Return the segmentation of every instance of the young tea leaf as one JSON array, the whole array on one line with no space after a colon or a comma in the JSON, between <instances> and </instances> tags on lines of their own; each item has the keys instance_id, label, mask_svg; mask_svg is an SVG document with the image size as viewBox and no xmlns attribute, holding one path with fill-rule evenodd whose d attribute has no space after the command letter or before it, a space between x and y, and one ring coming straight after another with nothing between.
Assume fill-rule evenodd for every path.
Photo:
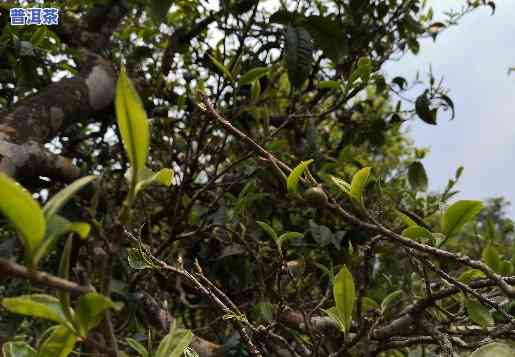
<instances>
[{"instance_id":1,"label":"young tea leaf","mask_svg":"<svg viewBox=\"0 0 515 357\"><path fill-rule=\"evenodd\" d=\"M479 325L484 328L494 325L494 321L491 313L489 309L476 300L471 300L469 299L465 301L465 306L470 319Z\"/></svg>"},{"instance_id":2,"label":"young tea leaf","mask_svg":"<svg viewBox=\"0 0 515 357\"><path fill-rule=\"evenodd\" d=\"M27 256L31 258L43 239L46 229L46 225L43 213L38 203L33 199L31 194L15 181L4 174L0 172L0 212L12 223L19 235L25 247Z\"/></svg>"},{"instance_id":3,"label":"young tea leaf","mask_svg":"<svg viewBox=\"0 0 515 357\"><path fill-rule=\"evenodd\" d=\"M2 349L3 357L37 357L37 351L31 347L28 343L19 341L11 341L3 344Z\"/></svg>"},{"instance_id":4,"label":"young tea leaf","mask_svg":"<svg viewBox=\"0 0 515 357\"><path fill-rule=\"evenodd\" d=\"M82 296L79 300L79 304L77 310L77 319L82 333L86 336L89 330L95 327L101 321L104 316L103 312L108 309L113 309L118 311L124 306L119 303L115 303L105 296L95 292L91 292Z\"/></svg>"},{"instance_id":5,"label":"young tea leaf","mask_svg":"<svg viewBox=\"0 0 515 357\"><path fill-rule=\"evenodd\" d=\"M142 190L148 186L154 184L156 184L168 187L171 185L173 179L174 173L171 169L165 168L160 170L156 173L151 170L147 168L143 168L140 172L137 184L135 190L136 193Z\"/></svg>"},{"instance_id":6,"label":"young tea leaf","mask_svg":"<svg viewBox=\"0 0 515 357\"><path fill-rule=\"evenodd\" d=\"M326 313L337 325L341 332L345 333L345 324L343 320L340 317L337 310L336 306L334 306L328 309L322 309L322 311Z\"/></svg>"},{"instance_id":7,"label":"young tea leaf","mask_svg":"<svg viewBox=\"0 0 515 357\"><path fill-rule=\"evenodd\" d=\"M269 68L265 67L257 67L248 71L240 77L239 81L239 85L241 86L249 84L255 81L268 74L270 70Z\"/></svg>"},{"instance_id":8,"label":"young tea leaf","mask_svg":"<svg viewBox=\"0 0 515 357\"><path fill-rule=\"evenodd\" d=\"M442 233L447 236L451 236L459 232L465 224L471 220L482 210L483 206L482 202L478 201L468 200L463 200L456 202L449 207L443 215L441 221Z\"/></svg>"},{"instance_id":9,"label":"young tea leaf","mask_svg":"<svg viewBox=\"0 0 515 357\"><path fill-rule=\"evenodd\" d=\"M92 175L83 177L75 181L71 184L67 186L52 197L45 205L43 209L45 217L47 221L63 207L69 199L75 195L79 190L97 178L97 176Z\"/></svg>"},{"instance_id":10,"label":"young tea leaf","mask_svg":"<svg viewBox=\"0 0 515 357\"><path fill-rule=\"evenodd\" d=\"M13 313L51 320L60 323L65 323L67 319L61 304L59 300L53 296L41 294L34 294L32 295L25 295L9 298L2 299L2 306L7 310Z\"/></svg>"},{"instance_id":11,"label":"young tea leaf","mask_svg":"<svg viewBox=\"0 0 515 357\"><path fill-rule=\"evenodd\" d=\"M371 170L371 167L366 167L359 170L353 177L350 190L351 197L363 207L364 205L363 192L368 182Z\"/></svg>"},{"instance_id":12,"label":"young tea leaf","mask_svg":"<svg viewBox=\"0 0 515 357\"><path fill-rule=\"evenodd\" d=\"M137 178L140 172L145 166L148 154L149 146L149 128L146 111L140 98L132 82L128 77L123 67L117 83L115 103L117 120L124 147L133 171L133 177ZM136 180L132 180L132 185L136 184Z\"/></svg>"},{"instance_id":13,"label":"young tea leaf","mask_svg":"<svg viewBox=\"0 0 515 357\"><path fill-rule=\"evenodd\" d=\"M126 341L129 346L133 349L142 357L149 357L149 353L145 347L139 342L131 338L126 338Z\"/></svg>"},{"instance_id":14,"label":"young tea leaf","mask_svg":"<svg viewBox=\"0 0 515 357\"><path fill-rule=\"evenodd\" d=\"M220 70L223 74L225 78L232 82L233 81L233 77L231 73L228 68L214 57L210 55L208 55L213 64Z\"/></svg>"},{"instance_id":15,"label":"young tea leaf","mask_svg":"<svg viewBox=\"0 0 515 357\"><path fill-rule=\"evenodd\" d=\"M296 166L289 175L287 179L287 188L288 192L298 192L298 185L300 178L306 169L313 161L313 159L312 159L305 161L301 161L301 163Z\"/></svg>"},{"instance_id":16,"label":"young tea leaf","mask_svg":"<svg viewBox=\"0 0 515 357\"><path fill-rule=\"evenodd\" d=\"M169 334L164 337L160 343L158 348L155 354L155 357L179 357L183 354L185 349L189 346L193 337L193 333L189 330L178 329L176 330L171 330Z\"/></svg>"},{"instance_id":17,"label":"young tea leaf","mask_svg":"<svg viewBox=\"0 0 515 357\"><path fill-rule=\"evenodd\" d=\"M409 166L408 171L408 177L410 185L413 190L420 191L426 191L428 186L428 180L426 172L424 167L420 161L415 161Z\"/></svg>"},{"instance_id":18,"label":"young tea leaf","mask_svg":"<svg viewBox=\"0 0 515 357\"><path fill-rule=\"evenodd\" d=\"M42 343L37 356L40 357L67 357L73 350L76 343L77 337L66 327L62 325L52 327L52 331L50 334Z\"/></svg>"},{"instance_id":19,"label":"young tea leaf","mask_svg":"<svg viewBox=\"0 0 515 357\"><path fill-rule=\"evenodd\" d=\"M343 321L344 329L344 333L348 334L349 333L352 321L352 315L356 296L354 280L352 275L345 265L344 265L336 276L334 281L333 290L333 295L335 300L336 308L339 318Z\"/></svg>"}]
</instances>

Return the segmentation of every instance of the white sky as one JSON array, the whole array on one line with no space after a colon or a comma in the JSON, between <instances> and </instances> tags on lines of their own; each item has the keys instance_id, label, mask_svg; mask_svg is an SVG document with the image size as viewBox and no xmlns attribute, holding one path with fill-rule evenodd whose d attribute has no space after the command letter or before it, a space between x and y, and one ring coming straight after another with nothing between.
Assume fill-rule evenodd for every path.
<instances>
[{"instance_id":1,"label":"white sky","mask_svg":"<svg viewBox=\"0 0 515 357\"><path fill-rule=\"evenodd\" d=\"M390 78L398 74L413 79L418 69L423 79L431 64L436 78L444 76L444 86L451 90L450 96L454 101L456 109L456 118L449 122L447 113L439 118L438 126L431 126L417 120L410 127L411 136L418 147L430 147L431 152L423 162L427 169L432 189L442 189L460 164L465 168L459 187L461 194L456 198L465 199L483 199L496 196L504 196L515 205L515 74L507 75L508 68L515 65L515 0L497 0L497 12L491 17L489 8L480 9L462 19L459 25L441 34L435 43L430 39L421 43L421 50L418 56L408 55L398 62L388 63L384 70ZM465 0L432 0L436 15L449 8L458 8ZM515 207L510 207L510 216L515 219Z\"/></svg>"}]
</instances>

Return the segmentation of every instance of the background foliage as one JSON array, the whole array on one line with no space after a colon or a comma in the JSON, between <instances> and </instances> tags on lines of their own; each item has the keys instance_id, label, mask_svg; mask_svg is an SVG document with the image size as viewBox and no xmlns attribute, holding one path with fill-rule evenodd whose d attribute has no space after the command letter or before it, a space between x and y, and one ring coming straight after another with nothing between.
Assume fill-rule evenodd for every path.
<instances>
[{"instance_id":1,"label":"background foliage","mask_svg":"<svg viewBox=\"0 0 515 357\"><path fill-rule=\"evenodd\" d=\"M381 67L409 51L417 54L421 37L437 38L478 6L496 7L492 1L464 1L462 11L437 20L424 0L219 1L70 0L44 3L61 9L60 26L12 26L6 21L15 1L0 4L0 172L0 211L4 214L0 225L1 329L4 356L66 356L73 352L97 355L184 356L512 356L513 319L513 225L504 212L507 203L499 198L484 202L467 200L451 203L464 168L458 168L443 192L430 192L423 162L428 150L414 147L402 129L407 121L429 126L454 116L455 107L444 86L430 72L427 79L387 78ZM21 158L12 153L36 142L40 144L25 165L7 165ZM58 99L77 90L80 95L63 103ZM59 155L40 164L39 155ZM18 117L28 107L38 113ZM88 93L84 104L80 92Z\"/></svg>"}]
</instances>

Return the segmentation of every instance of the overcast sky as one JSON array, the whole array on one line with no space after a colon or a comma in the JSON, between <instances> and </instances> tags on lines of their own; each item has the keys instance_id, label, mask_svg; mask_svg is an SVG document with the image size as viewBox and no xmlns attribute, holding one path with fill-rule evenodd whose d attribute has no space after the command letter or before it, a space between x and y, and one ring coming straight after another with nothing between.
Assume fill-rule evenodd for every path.
<instances>
[{"instance_id":1,"label":"overcast sky","mask_svg":"<svg viewBox=\"0 0 515 357\"><path fill-rule=\"evenodd\" d=\"M400 75L413 79L418 69L425 76L431 63L435 77L444 76L444 86L450 89L450 95L456 106L456 118L449 122L447 113L440 116L438 126L432 126L419 121L411 123L409 132L418 147L429 147L432 153L422 161L428 172L431 189L442 189L460 164L465 168L459 187L461 194L456 198L465 199L484 199L489 197L504 196L515 205L515 74L507 75L508 68L515 65L515 0L497 0L497 12L492 16L489 8L479 9L463 18L459 25L442 33L434 44L432 40L422 41L419 56L408 55L398 62L390 62L385 69L389 77ZM454 7L458 8L465 0L430 0L437 14ZM509 211L510 217L515 218L515 208L512 204Z\"/></svg>"}]
</instances>

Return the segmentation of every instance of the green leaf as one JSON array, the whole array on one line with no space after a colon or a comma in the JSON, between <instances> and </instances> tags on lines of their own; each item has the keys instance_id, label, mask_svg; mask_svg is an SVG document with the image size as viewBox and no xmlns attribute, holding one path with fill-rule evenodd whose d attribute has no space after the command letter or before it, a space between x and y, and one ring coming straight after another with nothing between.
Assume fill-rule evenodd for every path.
<instances>
[{"instance_id":1,"label":"green leaf","mask_svg":"<svg viewBox=\"0 0 515 357\"><path fill-rule=\"evenodd\" d=\"M408 238L414 239L423 238L431 240L433 240L433 236L431 232L428 230L422 227L418 226L411 226L402 231L402 235Z\"/></svg>"},{"instance_id":2,"label":"green leaf","mask_svg":"<svg viewBox=\"0 0 515 357\"><path fill-rule=\"evenodd\" d=\"M91 292L84 295L79 299L79 303L77 311L77 319L83 336L87 335L88 331L97 326L104 316L103 312L106 310L111 308L117 311L121 310L123 304L119 303L115 303L105 296L95 292Z\"/></svg>"},{"instance_id":3,"label":"green leaf","mask_svg":"<svg viewBox=\"0 0 515 357\"><path fill-rule=\"evenodd\" d=\"M337 177L331 176L330 177L332 181L337 187L340 191L351 197L351 186L349 183L342 179Z\"/></svg>"},{"instance_id":4,"label":"green leaf","mask_svg":"<svg viewBox=\"0 0 515 357\"><path fill-rule=\"evenodd\" d=\"M396 209L395 211L398 216L402 221L405 225L409 227L418 226L418 224L412 219L407 215L401 211Z\"/></svg>"},{"instance_id":5,"label":"green leaf","mask_svg":"<svg viewBox=\"0 0 515 357\"><path fill-rule=\"evenodd\" d=\"M149 353L146 348L145 346L144 346L139 342L131 338L126 338L126 341L130 347L134 349L141 357L149 357Z\"/></svg>"},{"instance_id":6,"label":"green leaf","mask_svg":"<svg viewBox=\"0 0 515 357\"><path fill-rule=\"evenodd\" d=\"M360 206L364 207L363 192L368 182L371 170L370 166L361 169L353 176L351 184L350 193L351 197L355 199L359 204Z\"/></svg>"},{"instance_id":7,"label":"green leaf","mask_svg":"<svg viewBox=\"0 0 515 357\"><path fill-rule=\"evenodd\" d=\"M332 60L336 64L340 63L341 60L348 52L346 33L342 29L338 22L330 18L316 15L312 15L305 18L300 21L301 26L305 28L309 32L313 39L316 46L322 50L325 56Z\"/></svg>"},{"instance_id":8,"label":"green leaf","mask_svg":"<svg viewBox=\"0 0 515 357\"><path fill-rule=\"evenodd\" d=\"M131 338L126 338L126 341L130 347L134 349L142 357L149 357L149 354L146 348L139 342Z\"/></svg>"},{"instance_id":9,"label":"green leaf","mask_svg":"<svg viewBox=\"0 0 515 357\"><path fill-rule=\"evenodd\" d=\"M515 350L513 349L507 344L499 342L492 342L477 349L470 354L469 357L513 357L515 354Z\"/></svg>"},{"instance_id":10,"label":"green leaf","mask_svg":"<svg viewBox=\"0 0 515 357\"><path fill-rule=\"evenodd\" d=\"M469 317L472 321L484 328L494 325L494 321L491 313L489 309L476 300L467 299L465 302L465 306Z\"/></svg>"},{"instance_id":11,"label":"green leaf","mask_svg":"<svg viewBox=\"0 0 515 357\"><path fill-rule=\"evenodd\" d=\"M5 216L14 226L19 235L22 240L25 247L27 256L31 257L43 239L46 227L43 212L37 202L33 199L31 194L15 181L4 174L0 172L0 210Z\"/></svg>"},{"instance_id":12,"label":"green leaf","mask_svg":"<svg viewBox=\"0 0 515 357\"><path fill-rule=\"evenodd\" d=\"M146 259L144 258L143 254L139 248L129 248L128 251L128 262L130 267L137 270L148 269L154 269L155 265L150 262Z\"/></svg>"},{"instance_id":13,"label":"green leaf","mask_svg":"<svg viewBox=\"0 0 515 357\"><path fill-rule=\"evenodd\" d=\"M482 261L487 264L490 268L496 272L499 272L502 262L498 252L493 247L493 246L489 244L483 250L481 258Z\"/></svg>"},{"instance_id":14,"label":"green leaf","mask_svg":"<svg viewBox=\"0 0 515 357\"><path fill-rule=\"evenodd\" d=\"M310 33L304 28L294 26L290 24L287 26L286 37L286 61L288 73L288 78L293 87L300 88L310 75L312 70L313 60L313 42Z\"/></svg>"},{"instance_id":15,"label":"green leaf","mask_svg":"<svg viewBox=\"0 0 515 357\"><path fill-rule=\"evenodd\" d=\"M77 338L68 328L62 325L58 325L60 326L53 327L52 331L48 337L43 341L39 350L37 357L66 357L72 352L76 342Z\"/></svg>"},{"instance_id":16,"label":"green leaf","mask_svg":"<svg viewBox=\"0 0 515 357\"><path fill-rule=\"evenodd\" d=\"M59 276L64 279L69 280L70 260L72 244L72 239L68 238L64 247L61 257L59 268ZM70 298L70 292L65 290L58 290L57 294L67 318L70 322L73 321L73 311L71 307Z\"/></svg>"},{"instance_id":17,"label":"green leaf","mask_svg":"<svg viewBox=\"0 0 515 357\"><path fill-rule=\"evenodd\" d=\"M428 186L428 180L427 175L425 169L423 165L420 161L415 161L409 166L408 171L408 177L410 185L413 190L420 191L426 191Z\"/></svg>"},{"instance_id":18,"label":"green leaf","mask_svg":"<svg viewBox=\"0 0 515 357\"><path fill-rule=\"evenodd\" d=\"M159 25L167 19L167 15L172 4L173 4L173 0L152 0L154 1L150 1L149 8L149 12L154 22L158 25Z\"/></svg>"},{"instance_id":19,"label":"green leaf","mask_svg":"<svg viewBox=\"0 0 515 357\"><path fill-rule=\"evenodd\" d=\"M441 223L442 229L442 233L447 236L451 236L459 232L465 224L471 220L480 212L483 207L483 203L479 201L467 200L461 200L451 205L446 211L442 217Z\"/></svg>"},{"instance_id":20,"label":"green leaf","mask_svg":"<svg viewBox=\"0 0 515 357\"><path fill-rule=\"evenodd\" d=\"M189 347L186 347L184 351L184 357L200 357L198 353Z\"/></svg>"},{"instance_id":21,"label":"green leaf","mask_svg":"<svg viewBox=\"0 0 515 357\"><path fill-rule=\"evenodd\" d=\"M279 248L282 248L283 243L289 240L296 239L300 238L304 236L304 234L297 232L287 232L278 237L277 242L279 246Z\"/></svg>"},{"instance_id":22,"label":"green leaf","mask_svg":"<svg viewBox=\"0 0 515 357\"><path fill-rule=\"evenodd\" d=\"M71 184L67 186L52 197L45 205L43 209L44 214L47 221L61 209L71 197L72 197L82 188L97 178L97 176L92 175L83 177L75 181Z\"/></svg>"},{"instance_id":23,"label":"green leaf","mask_svg":"<svg viewBox=\"0 0 515 357\"><path fill-rule=\"evenodd\" d=\"M286 10L278 10L278 11L271 15L268 22L281 24L286 25L293 21L296 15L298 15L293 12L290 12Z\"/></svg>"},{"instance_id":24,"label":"green leaf","mask_svg":"<svg viewBox=\"0 0 515 357\"><path fill-rule=\"evenodd\" d=\"M239 85L241 86L249 84L255 81L268 74L270 70L269 68L265 67L257 67L250 70L241 76L239 80Z\"/></svg>"},{"instance_id":25,"label":"green leaf","mask_svg":"<svg viewBox=\"0 0 515 357\"><path fill-rule=\"evenodd\" d=\"M486 276L483 272L477 269L469 269L462 273L458 278L459 281L465 284L469 284L473 280L485 278Z\"/></svg>"},{"instance_id":26,"label":"green leaf","mask_svg":"<svg viewBox=\"0 0 515 357\"><path fill-rule=\"evenodd\" d=\"M59 300L53 296L42 294L35 294L31 295L24 295L16 297L2 299L2 306L7 310L13 313L51 320L60 323L66 323L66 316Z\"/></svg>"},{"instance_id":27,"label":"green leaf","mask_svg":"<svg viewBox=\"0 0 515 357\"><path fill-rule=\"evenodd\" d=\"M362 312L365 313L366 313L371 310L380 310L380 305L374 300L368 297L363 297L362 302Z\"/></svg>"},{"instance_id":28,"label":"green leaf","mask_svg":"<svg viewBox=\"0 0 515 357\"><path fill-rule=\"evenodd\" d=\"M345 329L346 330L344 321L341 319L337 310L336 306L334 306L328 309L322 309L322 311L326 313L331 319L335 321L339 329L344 333L345 333Z\"/></svg>"},{"instance_id":29,"label":"green leaf","mask_svg":"<svg viewBox=\"0 0 515 357\"><path fill-rule=\"evenodd\" d=\"M336 276L334 281L333 290L333 295L335 300L336 308L339 318L343 321L344 329L344 333L348 334L352 323L352 315L356 296L354 280L352 275L345 265L344 265Z\"/></svg>"},{"instance_id":30,"label":"green leaf","mask_svg":"<svg viewBox=\"0 0 515 357\"><path fill-rule=\"evenodd\" d=\"M251 101L256 101L259 97L261 93L261 87L260 80L259 82L258 80L251 83Z\"/></svg>"},{"instance_id":31,"label":"green leaf","mask_svg":"<svg viewBox=\"0 0 515 357\"><path fill-rule=\"evenodd\" d=\"M320 81L317 86L321 89L339 89L341 85L342 84L338 81L332 80L328 80L324 81Z\"/></svg>"},{"instance_id":32,"label":"green leaf","mask_svg":"<svg viewBox=\"0 0 515 357\"><path fill-rule=\"evenodd\" d=\"M189 330L177 329L178 330L173 330L162 339L156 352L154 357L180 357L184 352L185 348L189 346L193 337L193 333Z\"/></svg>"},{"instance_id":33,"label":"green leaf","mask_svg":"<svg viewBox=\"0 0 515 357\"><path fill-rule=\"evenodd\" d=\"M168 187L172 184L174 173L172 169L166 168L160 170L156 173L151 170L147 168L143 168L139 174L138 181L135 188L136 193L142 190L148 186L154 184L156 184Z\"/></svg>"},{"instance_id":34,"label":"green leaf","mask_svg":"<svg viewBox=\"0 0 515 357\"><path fill-rule=\"evenodd\" d=\"M371 74L373 70L373 65L371 60L367 57L363 57L358 60L356 68L352 73L349 80L350 83L354 83L357 79L361 78L364 84L368 83Z\"/></svg>"},{"instance_id":35,"label":"green leaf","mask_svg":"<svg viewBox=\"0 0 515 357\"><path fill-rule=\"evenodd\" d=\"M131 80L127 77L125 68L122 68L117 84L115 103L117 119L118 125L122 139L124 148L126 152L133 171L133 177L138 177L140 171L145 167L149 148L149 127L146 113L141 100ZM137 184L134 179L133 185Z\"/></svg>"},{"instance_id":36,"label":"green leaf","mask_svg":"<svg viewBox=\"0 0 515 357\"><path fill-rule=\"evenodd\" d=\"M214 57L210 55L208 55L213 64L222 72L225 78L232 82L234 80L232 75L228 68Z\"/></svg>"},{"instance_id":37,"label":"green leaf","mask_svg":"<svg viewBox=\"0 0 515 357\"><path fill-rule=\"evenodd\" d=\"M381 304L381 313L384 314L390 307L399 303L400 299L403 294L403 291L399 289L387 295L383 300Z\"/></svg>"},{"instance_id":38,"label":"green leaf","mask_svg":"<svg viewBox=\"0 0 515 357\"><path fill-rule=\"evenodd\" d=\"M82 222L71 222L59 215L55 214L47 221L47 227L44 240L40 245L34 255L33 261L36 266L41 260L44 257L50 252L61 237L70 232L76 233L80 238L85 239L89 234L90 228L89 224Z\"/></svg>"},{"instance_id":39,"label":"green leaf","mask_svg":"<svg viewBox=\"0 0 515 357\"><path fill-rule=\"evenodd\" d=\"M278 237L275 231L271 226L264 222L260 221L256 221L256 222L265 233L276 242L276 243L279 247L278 238Z\"/></svg>"},{"instance_id":40,"label":"green leaf","mask_svg":"<svg viewBox=\"0 0 515 357\"><path fill-rule=\"evenodd\" d=\"M417 97L415 104L415 110L417 115L425 122L432 125L436 125L436 119L437 109L430 109L430 101L427 95L428 91L426 90L424 93Z\"/></svg>"},{"instance_id":41,"label":"green leaf","mask_svg":"<svg viewBox=\"0 0 515 357\"><path fill-rule=\"evenodd\" d=\"M305 161L301 161L301 163L296 166L288 176L287 181L287 188L288 192L292 192L293 193L298 192L298 185L300 178L303 174L306 169L313 161L313 159L312 159Z\"/></svg>"},{"instance_id":42,"label":"green leaf","mask_svg":"<svg viewBox=\"0 0 515 357\"><path fill-rule=\"evenodd\" d=\"M4 343L2 347L3 357L37 357L37 351L31 347L28 343L24 342L14 341Z\"/></svg>"}]
</instances>

